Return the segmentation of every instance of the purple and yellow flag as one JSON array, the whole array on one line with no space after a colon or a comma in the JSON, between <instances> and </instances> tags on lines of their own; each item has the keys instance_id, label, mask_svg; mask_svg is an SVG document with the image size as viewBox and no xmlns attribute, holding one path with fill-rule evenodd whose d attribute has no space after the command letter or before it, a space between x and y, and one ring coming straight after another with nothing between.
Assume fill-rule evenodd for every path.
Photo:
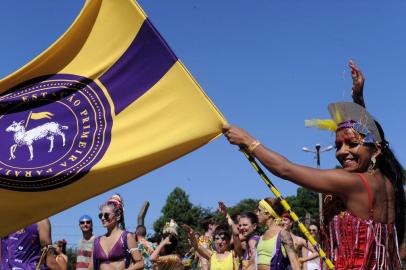
<instances>
[{"instance_id":1,"label":"purple and yellow flag","mask_svg":"<svg viewBox=\"0 0 406 270\"><path fill-rule=\"evenodd\" d=\"M137 4L131 0L88 0L77 18L65 34L43 53L19 70L0 81L0 136L1 140L0 163L0 215L5 218L0 227L0 235L4 235L129 181L171 161L205 144L219 135L225 120L183 65L177 58Z\"/></svg>"}]
</instances>

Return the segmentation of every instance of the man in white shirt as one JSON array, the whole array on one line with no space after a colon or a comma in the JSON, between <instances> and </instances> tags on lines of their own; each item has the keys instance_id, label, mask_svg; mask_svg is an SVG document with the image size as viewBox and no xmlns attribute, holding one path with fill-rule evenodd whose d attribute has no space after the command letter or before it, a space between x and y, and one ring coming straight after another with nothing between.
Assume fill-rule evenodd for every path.
<instances>
[{"instance_id":1,"label":"man in white shirt","mask_svg":"<svg viewBox=\"0 0 406 270\"><path fill-rule=\"evenodd\" d=\"M92 222L92 218L88 215L84 215L79 218L79 225L83 236L80 240L78 244L76 270L87 270L92 258L93 244L95 237L93 234Z\"/></svg>"}]
</instances>

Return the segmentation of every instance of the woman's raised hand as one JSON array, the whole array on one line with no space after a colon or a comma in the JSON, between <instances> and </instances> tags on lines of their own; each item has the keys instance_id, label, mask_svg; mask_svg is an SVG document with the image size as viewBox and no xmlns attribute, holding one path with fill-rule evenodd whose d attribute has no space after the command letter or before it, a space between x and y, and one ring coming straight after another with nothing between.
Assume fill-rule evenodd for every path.
<instances>
[{"instance_id":1,"label":"woman's raised hand","mask_svg":"<svg viewBox=\"0 0 406 270\"><path fill-rule=\"evenodd\" d=\"M187 224L183 224L182 226L185 231L189 234L190 237L191 235L194 236L193 234L194 232L192 228L188 225Z\"/></svg>"},{"instance_id":2,"label":"woman's raised hand","mask_svg":"<svg viewBox=\"0 0 406 270\"><path fill-rule=\"evenodd\" d=\"M218 210L225 218L227 215L227 208L225 204L223 203L225 202L219 201L218 204Z\"/></svg>"},{"instance_id":3,"label":"woman's raised hand","mask_svg":"<svg viewBox=\"0 0 406 270\"><path fill-rule=\"evenodd\" d=\"M170 237L171 236L167 236L162 242L163 245L170 245L171 244Z\"/></svg>"},{"instance_id":4,"label":"woman's raised hand","mask_svg":"<svg viewBox=\"0 0 406 270\"><path fill-rule=\"evenodd\" d=\"M350 60L349 62L349 66L351 70L351 75L353 82L352 91L352 95L355 101L357 99L362 99L363 101L363 90L365 79L365 78L358 67L355 64L353 60Z\"/></svg>"},{"instance_id":5,"label":"woman's raised hand","mask_svg":"<svg viewBox=\"0 0 406 270\"><path fill-rule=\"evenodd\" d=\"M252 144L255 140L255 139L244 130L240 128L234 126L228 125L223 125L222 131L223 130L224 135L231 144L238 145L245 148Z\"/></svg>"}]
</instances>

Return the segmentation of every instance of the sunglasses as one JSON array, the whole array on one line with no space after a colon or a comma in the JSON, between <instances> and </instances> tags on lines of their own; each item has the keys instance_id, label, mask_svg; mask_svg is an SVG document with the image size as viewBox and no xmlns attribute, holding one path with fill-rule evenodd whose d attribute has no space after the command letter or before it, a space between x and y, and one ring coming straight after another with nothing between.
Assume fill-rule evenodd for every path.
<instances>
[{"instance_id":1,"label":"sunglasses","mask_svg":"<svg viewBox=\"0 0 406 270\"><path fill-rule=\"evenodd\" d=\"M107 213L107 212L105 213L99 213L98 218L99 216L99 218L101 221L103 217L106 221L109 221L111 213Z\"/></svg>"},{"instance_id":2,"label":"sunglasses","mask_svg":"<svg viewBox=\"0 0 406 270\"><path fill-rule=\"evenodd\" d=\"M92 222L88 220L84 221L80 221L80 225L82 225L86 224L90 225Z\"/></svg>"},{"instance_id":3,"label":"sunglasses","mask_svg":"<svg viewBox=\"0 0 406 270\"><path fill-rule=\"evenodd\" d=\"M218 235L213 238L217 241L222 240L226 241L228 238L224 235Z\"/></svg>"}]
</instances>

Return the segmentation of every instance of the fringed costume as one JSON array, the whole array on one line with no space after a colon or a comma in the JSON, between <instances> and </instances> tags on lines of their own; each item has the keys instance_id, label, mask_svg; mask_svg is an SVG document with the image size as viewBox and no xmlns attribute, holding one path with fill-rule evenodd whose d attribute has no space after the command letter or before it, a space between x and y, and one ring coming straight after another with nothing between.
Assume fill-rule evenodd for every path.
<instances>
[{"instance_id":1,"label":"fringed costume","mask_svg":"<svg viewBox=\"0 0 406 270\"><path fill-rule=\"evenodd\" d=\"M353 269L362 270L400 270L401 266L395 224L384 224L373 220L373 200L371 191L367 181L363 174L359 174L361 180L368 194L368 198L370 214L369 218L366 220L357 217L344 208L344 211L338 214L332 215L332 211L336 213L343 209L339 209L340 201L334 198L326 204L326 221L330 220L327 232L329 238L328 242L329 253L334 263L337 270L349 270ZM382 144L382 139L374 119L363 107L353 103L344 102L329 104L329 111L333 119L325 120L316 119L304 121L307 127L316 127L332 131L344 128L350 128L356 131L360 135L361 143L372 144ZM327 195L327 199L333 196Z\"/></svg>"},{"instance_id":2,"label":"fringed costume","mask_svg":"<svg viewBox=\"0 0 406 270\"><path fill-rule=\"evenodd\" d=\"M373 212L372 201L372 195L369 187L364 175L359 174L368 192L369 205L370 209L370 218L366 220L357 217L347 211L342 212L334 217L329 224L330 245L332 253L332 258L335 264L337 270L343 269L372 270L400 270L401 268L397 242L396 229L394 224L384 224L377 222L372 219Z\"/></svg>"}]
</instances>

